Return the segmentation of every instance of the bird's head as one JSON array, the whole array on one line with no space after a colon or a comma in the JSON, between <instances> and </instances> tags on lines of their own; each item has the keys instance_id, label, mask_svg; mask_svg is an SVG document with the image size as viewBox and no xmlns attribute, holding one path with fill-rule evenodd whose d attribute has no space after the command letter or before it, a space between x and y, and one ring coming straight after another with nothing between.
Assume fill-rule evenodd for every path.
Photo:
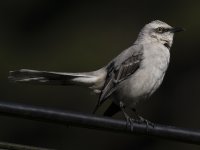
<instances>
[{"instance_id":1,"label":"bird's head","mask_svg":"<svg viewBox=\"0 0 200 150\"><path fill-rule=\"evenodd\" d=\"M151 23L145 25L141 31L139 35L138 40L144 42L158 42L162 44L169 49L170 49L171 45L172 47L174 33L177 32L184 31L184 29L180 27L172 27L166 23L158 20L157 20L150 22Z\"/></svg>"}]
</instances>

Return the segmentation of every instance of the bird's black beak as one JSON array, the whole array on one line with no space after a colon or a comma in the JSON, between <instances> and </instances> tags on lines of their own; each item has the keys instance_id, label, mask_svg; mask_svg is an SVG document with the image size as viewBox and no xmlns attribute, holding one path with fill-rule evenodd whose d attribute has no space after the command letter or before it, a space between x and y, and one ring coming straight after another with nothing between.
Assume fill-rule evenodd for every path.
<instances>
[{"instance_id":1,"label":"bird's black beak","mask_svg":"<svg viewBox=\"0 0 200 150\"><path fill-rule=\"evenodd\" d=\"M169 30L173 33L184 31L185 31L185 29L181 27L174 27Z\"/></svg>"}]
</instances>

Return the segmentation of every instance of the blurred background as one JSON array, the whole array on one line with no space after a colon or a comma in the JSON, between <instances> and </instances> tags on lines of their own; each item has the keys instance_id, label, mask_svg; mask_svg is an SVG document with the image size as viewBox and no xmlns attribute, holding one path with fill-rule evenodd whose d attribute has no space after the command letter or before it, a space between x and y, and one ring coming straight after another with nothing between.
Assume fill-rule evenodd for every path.
<instances>
[{"instance_id":1,"label":"blurred background","mask_svg":"<svg viewBox=\"0 0 200 150\"><path fill-rule=\"evenodd\" d=\"M177 34L175 37L173 46L171 50L171 62L163 83L157 92L143 105L139 105L137 109L140 114L153 122L170 125L191 128L200 128L200 95L199 95L200 83L200 1L181 1L175 0L161 1L157 0L145 1L142 0L138 1L131 0L99 2L74 1L20 0L16 1L12 0L7 1L0 1L0 98L1 101L13 102L64 110L69 110L87 113L91 113L97 101L98 97L91 94L89 90L81 87L43 86L20 84L16 84L9 82L7 78L9 70L15 70L23 68L32 69L54 71L69 72L89 71L97 69L104 65L123 50L130 46L135 40L139 31L145 24L157 19L164 21L173 26L184 26L188 31ZM6 117L0 115L0 141L11 142L22 144L59 149L75 149L118 150L122 149L159 150L176 150L177 148L195 150L200 148L196 146L154 138L93 130L74 127L69 127L47 123ZM97 114L100 116L110 103L108 100L100 109ZM113 117L124 119L120 113Z\"/></svg>"}]
</instances>

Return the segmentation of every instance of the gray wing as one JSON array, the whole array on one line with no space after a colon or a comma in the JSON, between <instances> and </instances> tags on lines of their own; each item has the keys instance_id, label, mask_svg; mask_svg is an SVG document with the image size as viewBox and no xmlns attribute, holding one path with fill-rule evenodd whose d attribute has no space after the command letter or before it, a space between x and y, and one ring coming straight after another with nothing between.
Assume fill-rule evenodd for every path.
<instances>
[{"instance_id":1,"label":"gray wing","mask_svg":"<svg viewBox=\"0 0 200 150\"><path fill-rule=\"evenodd\" d=\"M105 83L100 95L99 100L99 105L101 104L115 91L118 84L122 82L126 79L131 75L134 74L139 67L141 63L143 55L142 54L142 49L140 48L141 49L137 49L137 51L133 49L132 52L127 54L129 56L122 56L126 58L121 63L120 65L117 61L118 60L116 60L112 62L108 65L107 70L108 71Z\"/></svg>"}]
</instances>

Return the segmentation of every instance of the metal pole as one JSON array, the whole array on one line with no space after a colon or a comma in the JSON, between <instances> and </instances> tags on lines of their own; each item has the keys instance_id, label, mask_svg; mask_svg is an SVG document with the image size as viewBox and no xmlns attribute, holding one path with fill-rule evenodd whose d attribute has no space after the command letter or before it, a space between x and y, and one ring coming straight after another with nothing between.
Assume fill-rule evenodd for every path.
<instances>
[{"instance_id":1,"label":"metal pole","mask_svg":"<svg viewBox=\"0 0 200 150\"><path fill-rule=\"evenodd\" d=\"M154 127L150 126L149 125L148 130L146 124L133 123L133 130L130 129L127 125L125 120L118 120L106 117L101 117L90 114L86 114L74 112L55 110L39 107L17 104L12 103L0 102L0 115L4 115L9 116L29 119L34 120L44 121L54 123L61 124L69 126L76 126L80 127L89 128L119 132L123 132L132 134L136 134L152 136L173 140L200 145L200 132L199 130L195 130L189 129L170 126L164 125L154 124L156 125Z\"/></svg>"}]
</instances>

